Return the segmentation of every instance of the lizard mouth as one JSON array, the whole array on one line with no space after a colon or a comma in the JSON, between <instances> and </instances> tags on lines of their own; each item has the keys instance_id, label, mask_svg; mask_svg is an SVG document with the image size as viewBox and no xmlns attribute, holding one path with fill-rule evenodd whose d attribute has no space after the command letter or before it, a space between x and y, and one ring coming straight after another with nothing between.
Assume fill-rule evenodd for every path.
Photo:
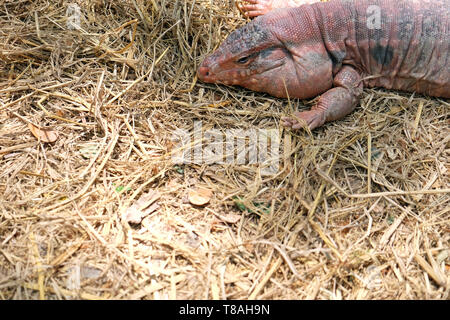
<instances>
[{"instance_id":1,"label":"lizard mouth","mask_svg":"<svg viewBox=\"0 0 450 320\"><path fill-rule=\"evenodd\" d=\"M220 83L228 85L238 85L244 82L248 81L253 82L258 81L258 75L261 75L274 69L282 67L286 62L284 57L282 57L273 61L270 65L265 64L264 68L259 67L253 68L243 69L223 70L217 73L214 72L215 67L210 65L209 66L204 63L198 68L197 73L198 79L203 82L210 83Z\"/></svg>"},{"instance_id":2,"label":"lizard mouth","mask_svg":"<svg viewBox=\"0 0 450 320\"><path fill-rule=\"evenodd\" d=\"M238 84L245 78L250 76L250 72L248 70L234 71L229 70L220 72L216 74L212 71L213 67L200 66L197 72L198 77L202 82L209 83L219 83L229 85Z\"/></svg>"}]
</instances>

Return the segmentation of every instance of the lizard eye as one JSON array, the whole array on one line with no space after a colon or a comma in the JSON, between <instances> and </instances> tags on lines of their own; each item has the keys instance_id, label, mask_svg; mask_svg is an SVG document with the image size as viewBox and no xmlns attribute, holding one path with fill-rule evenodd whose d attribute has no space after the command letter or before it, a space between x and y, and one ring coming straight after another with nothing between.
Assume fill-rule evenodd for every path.
<instances>
[{"instance_id":1,"label":"lizard eye","mask_svg":"<svg viewBox=\"0 0 450 320\"><path fill-rule=\"evenodd\" d=\"M245 64L249 60L250 56L245 56L237 60L237 63L241 64Z\"/></svg>"}]
</instances>

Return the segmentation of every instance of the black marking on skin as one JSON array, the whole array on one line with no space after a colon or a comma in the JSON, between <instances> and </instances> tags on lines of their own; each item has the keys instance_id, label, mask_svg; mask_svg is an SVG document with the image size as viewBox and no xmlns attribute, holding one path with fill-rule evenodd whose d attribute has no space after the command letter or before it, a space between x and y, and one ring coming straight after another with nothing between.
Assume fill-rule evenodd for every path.
<instances>
[{"instance_id":1,"label":"black marking on skin","mask_svg":"<svg viewBox=\"0 0 450 320\"><path fill-rule=\"evenodd\" d=\"M384 29L369 29L369 39L374 40L377 42L379 42L379 41L387 38L387 35Z\"/></svg>"},{"instance_id":2,"label":"black marking on skin","mask_svg":"<svg viewBox=\"0 0 450 320\"><path fill-rule=\"evenodd\" d=\"M276 48L274 47L271 47L267 48L261 51L260 51L259 55L260 53L261 58L265 59L265 58L269 57Z\"/></svg>"},{"instance_id":3,"label":"black marking on skin","mask_svg":"<svg viewBox=\"0 0 450 320\"><path fill-rule=\"evenodd\" d=\"M333 67L340 66L342 65L342 62L345 56L345 52L339 51L329 51L328 53L333 65Z\"/></svg>"},{"instance_id":4,"label":"black marking on skin","mask_svg":"<svg viewBox=\"0 0 450 320\"><path fill-rule=\"evenodd\" d=\"M299 43L294 41L288 40L284 40L283 43L286 48L294 48L298 46L299 44Z\"/></svg>"},{"instance_id":5,"label":"black marking on skin","mask_svg":"<svg viewBox=\"0 0 450 320\"><path fill-rule=\"evenodd\" d=\"M393 57L394 51L394 50L391 46L387 45L388 46L383 46L378 43L376 46L370 49L370 53L377 63L385 65L389 65L391 62Z\"/></svg>"},{"instance_id":6,"label":"black marking on skin","mask_svg":"<svg viewBox=\"0 0 450 320\"><path fill-rule=\"evenodd\" d=\"M286 48L273 46L262 50L251 55L252 57L258 55L263 59L254 60L247 65L248 70L250 70L252 74L259 73L261 73L261 71L268 71L265 69L267 66L267 59L274 51L279 49L283 51L284 52L286 56L291 56L289 52ZM269 68L268 70L272 69L273 68ZM271 60L272 62L276 60ZM281 59L277 59L277 61L279 60Z\"/></svg>"}]
</instances>

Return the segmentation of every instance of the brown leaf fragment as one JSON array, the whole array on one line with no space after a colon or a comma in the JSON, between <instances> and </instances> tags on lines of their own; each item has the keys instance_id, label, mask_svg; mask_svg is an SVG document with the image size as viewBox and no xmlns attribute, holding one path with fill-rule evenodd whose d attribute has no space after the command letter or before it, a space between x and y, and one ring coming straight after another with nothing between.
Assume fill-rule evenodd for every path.
<instances>
[{"instance_id":1,"label":"brown leaf fragment","mask_svg":"<svg viewBox=\"0 0 450 320\"><path fill-rule=\"evenodd\" d=\"M154 190L150 190L147 194L143 194L135 203L125 210L124 217L127 222L131 224L137 224L141 223L142 219L157 210L159 206L156 202L160 197L159 191Z\"/></svg>"},{"instance_id":2,"label":"brown leaf fragment","mask_svg":"<svg viewBox=\"0 0 450 320\"><path fill-rule=\"evenodd\" d=\"M242 215L234 214L228 214L224 215L218 215L219 219L220 219L224 222L231 224L236 224L242 217Z\"/></svg>"},{"instance_id":3,"label":"brown leaf fragment","mask_svg":"<svg viewBox=\"0 0 450 320\"><path fill-rule=\"evenodd\" d=\"M195 190L190 190L188 196L190 203L195 205L200 206L207 204L210 200L212 195L212 190L207 188L200 187Z\"/></svg>"},{"instance_id":4,"label":"brown leaf fragment","mask_svg":"<svg viewBox=\"0 0 450 320\"><path fill-rule=\"evenodd\" d=\"M242 217L242 215L238 214L234 214L230 213L222 215L208 208L207 209L207 210L216 216L220 221L225 222L231 224L236 224Z\"/></svg>"},{"instance_id":5,"label":"brown leaf fragment","mask_svg":"<svg viewBox=\"0 0 450 320\"><path fill-rule=\"evenodd\" d=\"M44 142L51 143L55 142L57 140L58 136L57 132L56 132L52 130L39 127L29 122L28 123L28 127L33 135L39 140Z\"/></svg>"}]
</instances>

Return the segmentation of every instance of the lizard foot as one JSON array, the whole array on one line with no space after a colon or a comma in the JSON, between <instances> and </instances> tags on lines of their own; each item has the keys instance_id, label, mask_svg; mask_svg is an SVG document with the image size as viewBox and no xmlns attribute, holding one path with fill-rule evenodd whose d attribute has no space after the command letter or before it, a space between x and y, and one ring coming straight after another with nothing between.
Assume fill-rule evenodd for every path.
<instances>
[{"instance_id":1,"label":"lizard foot","mask_svg":"<svg viewBox=\"0 0 450 320\"><path fill-rule=\"evenodd\" d=\"M263 15L277 7L272 6L272 4L273 0L244 0L238 4L238 8L240 9L243 14L249 17L254 17L258 16Z\"/></svg>"},{"instance_id":2,"label":"lizard foot","mask_svg":"<svg viewBox=\"0 0 450 320\"><path fill-rule=\"evenodd\" d=\"M290 128L294 130L297 130L306 126L308 126L311 130L324 124L325 123L324 112L320 110L311 110L307 111L298 112L300 111L295 111L291 117L285 117L281 118L281 122L283 126Z\"/></svg>"},{"instance_id":3,"label":"lizard foot","mask_svg":"<svg viewBox=\"0 0 450 320\"><path fill-rule=\"evenodd\" d=\"M241 12L245 15L249 17L254 17L258 16L263 15L275 9L281 8L285 8L296 7L304 4L317 2L320 0L241 0L236 3Z\"/></svg>"}]
</instances>

